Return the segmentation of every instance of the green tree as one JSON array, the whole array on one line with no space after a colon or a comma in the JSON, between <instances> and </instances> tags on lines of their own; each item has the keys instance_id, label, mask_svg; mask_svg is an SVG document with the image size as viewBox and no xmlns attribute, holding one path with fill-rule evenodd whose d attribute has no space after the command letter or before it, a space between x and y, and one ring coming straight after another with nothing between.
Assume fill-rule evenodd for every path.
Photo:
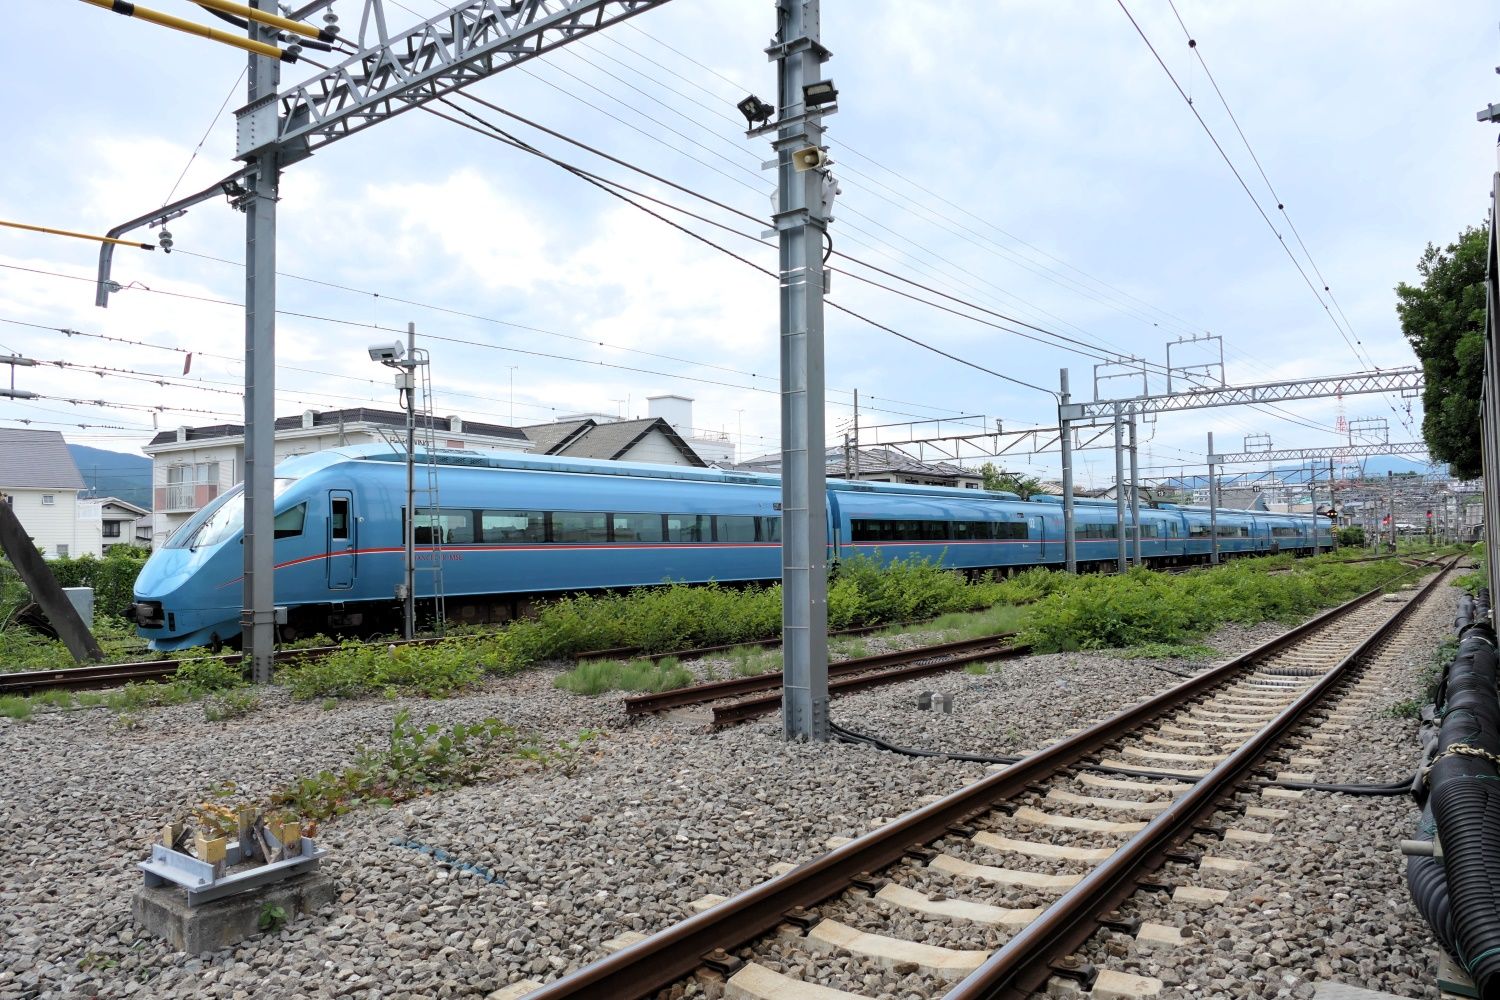
<instances>
[{"instance_id":1,"label":"green tree","mask_svg":"<svg viewBox=\"0 0 1500 1000\"><path fill-rule=\"evenodd\" d=\"M1479 398L1481 394L1485 313L1485 280L1488 237L1486 226L1466 228L1455 243L1441 249L1429 243L1417 266L1423 282L1418 286L1399 283L1397 311L1404 333L1424 368L1424 397L1423 438L1433 458L1450 464L1453 475L1463 479L1477 478L1481 473Z\"/></svg>"},{"instance_id":2,"label":"green tree","mask_svg":"<svg viewBox=\"0 0 1500 1000\"><path fill-rule=\"evenodd\" d=\"M991 462L985 462L979 471L983 481L983 489L993 491L1006 491L1015 493L1025 499L1040 490L1040 479L1015 473L1002 472Z\"/></svg>"}]
</instances>

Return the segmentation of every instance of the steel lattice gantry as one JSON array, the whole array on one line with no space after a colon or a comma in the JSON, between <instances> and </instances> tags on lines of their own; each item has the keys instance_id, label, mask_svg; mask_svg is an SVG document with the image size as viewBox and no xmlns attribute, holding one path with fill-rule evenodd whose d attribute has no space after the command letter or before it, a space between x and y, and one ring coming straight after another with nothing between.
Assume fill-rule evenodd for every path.
<instances>
[{"instance_id":1,"label":"steel lattice gantry","mask_svg":"<svg viewBox=\"0 0 1500 1000\"><path fill-rule=\"evenodd\" d=\"M1321 448L1285 449L1209 455L1208 462L1213 465L1274 462L1284 461L1335 460L1375 457L1410 455L1427 455L1427 445L1422 442L1401 442L1401 443L1340 446Z\"/></svg>"},{"instance_id":2,"label":"steel lattice gantry","mask_svg":"<svg viewBox=\"0 0 1500 1000\"><path fill-rule=\"evenodd\" d=\"M1098 400L1059 407L1061 419L1068 422L1112 418L1118 410L1128 414L1162 413L1223 406L1278 402L1370 393L1391 392L1414 395L1422 390L1424 383L1422 371L1412 366L1369 373L1356 373L1309 379L1238 386L1221 386L1197 388L1159 395L1146 395L1116 400Z\"/></svg>"},{"instance_id":3,"label":"steel lattice gantry","mask_svg":"<svg viewBox=\"0 0 1500 1000\"><path fill-rule=\"evenodd\" d=\"M323 73L276 96L267 96L239 111L238 157L244 158L271 144L280 149L283 168L309 155L320 147L649 9L665 4L667 0L473 0L393 35L387 33L381 0L365 0L360 42L361 51ZM364 35L372 31L378 39L366 47Z\"/></svg>"}]
</instances>

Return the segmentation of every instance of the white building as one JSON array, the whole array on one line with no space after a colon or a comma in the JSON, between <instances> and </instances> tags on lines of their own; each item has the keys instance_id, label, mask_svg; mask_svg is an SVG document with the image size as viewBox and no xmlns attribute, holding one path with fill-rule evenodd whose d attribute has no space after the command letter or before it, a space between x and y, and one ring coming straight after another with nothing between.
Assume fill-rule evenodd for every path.
<instances>
[{"instance_id":1,"label":"white building","mask_svg":"<svg viewBox=\"0 0 1500 1000\"><path fill-rule=\"evenodd\" d=\"M152 548L157 547L195 512L243 479L244 433L242 425L215 425L200 427L183 427L156 435L142 451L153 459L154 522L152 529ZM276 418L275 461L341 446L392 440L404 447L405 416L401 412L358 408L333 411L306 411L299 416ZM481 451L530 451L532 442L517 428L468 421L456 416L432 418L436 446Z\"/></svg>"},{"instance_id":2,"label":"white building","mask_svg":"<svg viewBox=\"0 0 1500 1000\"><path fill-rule=\"evenodd\" d=\"M0 428L0 492L40 551L48 558L82 554L79 535L80 519L78 494L87 487L59 431Z\"/></svg>"},{"instance_id":3,"label":"white building","mask_svg":"<svg viewBox=\"0 0 1500 1000\"><path fill-rule=\"evenodd\" d=\"M694 427L692 423L694 398L672 394L648 396L648 417L662 419L679 435L692 450L708 464L720 466L731 464L736 460L735 448L727 433L720 433Z\"/></svg>"},{"instance_id":4,"label":"white building","mask_svg":"<svg viewBox=\"0 0 1500 1000\"><path fill-rule=\"evenodd\" d=\"M79 499L77 508L78 538L74 554L90 553L98 557L119 545L150 547L152 512L116 497Z\"/></svg>"}]
</instances>

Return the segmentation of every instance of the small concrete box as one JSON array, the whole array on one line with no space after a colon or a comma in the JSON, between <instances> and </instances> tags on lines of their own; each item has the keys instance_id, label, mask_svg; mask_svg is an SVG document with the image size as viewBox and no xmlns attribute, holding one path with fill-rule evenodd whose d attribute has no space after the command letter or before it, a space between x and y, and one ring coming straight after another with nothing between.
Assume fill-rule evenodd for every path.
<instances>
[{"instance_id":1,"label":"small concrete box","mask_svg":"<svg viewBox=\"0 0 1500 1000\"><path fill-rule=\"evenodd\" d=\"M265 907L281 907L289 921L302 913L309 913L332 903L336 894L332 878L317 869L279 882L194 906L188 904L186 891L174 885L137 888L132 903L133 915L138 925L168 941L175 948L195 955L232 946L261 932L259 925Z\"/></svg>"},{"instance_id":2,"label":"small concrete box","mask_svg":"<svg viewBox=\"0 0 1500 1000\"><path fill-rule=\"evenodd\" d=\"M86 626L92 629L94 622L95 593L92 587L69 587L62 590Z\"/></svg>"}]
</instances>

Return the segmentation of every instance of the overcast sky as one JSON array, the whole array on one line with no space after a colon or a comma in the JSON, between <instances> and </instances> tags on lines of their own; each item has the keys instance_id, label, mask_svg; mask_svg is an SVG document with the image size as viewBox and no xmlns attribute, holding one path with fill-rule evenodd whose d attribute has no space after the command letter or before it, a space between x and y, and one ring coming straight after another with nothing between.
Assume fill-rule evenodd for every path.
<instances>
[{"instance_id":1,"label":"overcast sky","mask_svg":"<svg viewBox=\"0 0 1500 1000\"><path fill-rule=\"evenodd\" d=\"M1044 344L836 275L832 299L889 327L1022 381L1051 389L1069 366L1076 398L1089 398L1099 357L1124 351L1162 366L1167 340L1210 332L1223 336L1231 383L1309 376L1413 363L1394 314L1394 285L1413 280L1422 249L1484 219L1496 136L1473 113L1500 96L1500 38L1492 3L1177 2L1180 14L1297 231L1293 235L1165 0L1125 3L1246 181L1258 210L1115 1L946 3L823 0L823 39L841 99L827 135L842 191L831 230L835 249L934 289L902 288L993 323L996 311L1072 339ZM584 410L644 416L647 396L667 392L695 397L694 425L743 440L743 455L776 448L778 294L771 278L534 157L421 112L406 112L287 169L279 215L278 413L361 405L396 407L387 372L369 361L364 348L413 322L431 350L438 413L525 425ZM69 440L132 453L159 427L241 420L244 217L217 199L170 223L177 252L117 251L114 278L127 286L104 311L92 305L96 244L0 229L0 352L124 371L103 376L80 367L18 369L17 385L53 399L0 402L0 425L62 429ZM245 102L240 52L77 3L26 2L10 12L6 155L0 162L0 219L97 232L207 185L233 170L233 110ZM770 213L769 144L747 139L734 103L748 91L774 99L775 74L763 51L774 31L774 6L763 0L680 0L472 87L473 94L763 219ZM863 425L970 415L1013 428L1054 423L1054 399L942 358L833 310L826 317L829 440L848 425L857 388ZM1246 433L1267 432L1278 447L1333 446L1339 404L1332 400L1268 410L1211 410L1166 417L1144 433L1143 466L1201 462L1209 429L1221 451L1238 451ZM758 236L762 228L508 120L505 126L539 148ZM1420 433L1417 402L1358 395L1342 401L1347 418L1386 416L1394 441ZM702 236L774 270L775 247L678 217ZM393 29L441 12L440 0L386 0ZM1080 482L1102 485L1113 475L1108 451L1081 457ZM217 25L185 0L152 0L151 7ZM1007 467L1050 474L1056 457L1019 455ZM1316 286L1330 285L1337 306L1312 291L1275 235L1279 232ZM346 36L357 32L361 3L336 0ZM283 89L319 72L301 63L283 68ZM57 327L149 345L64 336ZM107 400L130 408L73 405L61 399ZM893 283L839 258L839 267Z\"/></svg>"}]
</instances>

